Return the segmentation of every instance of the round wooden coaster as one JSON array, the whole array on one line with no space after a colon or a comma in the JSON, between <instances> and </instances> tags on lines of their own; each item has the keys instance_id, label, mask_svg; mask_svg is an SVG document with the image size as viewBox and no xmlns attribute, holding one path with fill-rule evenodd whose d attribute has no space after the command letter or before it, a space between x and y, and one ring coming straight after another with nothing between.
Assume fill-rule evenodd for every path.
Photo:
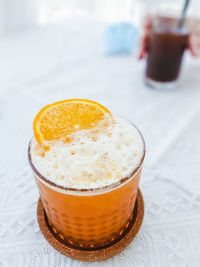
<instances>
[{"instance_id":1,"label":"round wooden coaster","mask_svg":"<svg viewBox=\"0 0 200 267\"><path fill-rule=\"evenodd\" d=\"M104 260L114 256L118 254L128 246L135 237L139 231L143 220L144 214L144 203L142 195L139 189L136 202L135 207L133 211L133 216L128 228L126 230L121 236L110 244L105 247L87 250L83 249L75 248L68 244L61 242L63 240L58 240L58 239L53 232L49 226L45 212L40 199L38 200L37 213L37 217L39 226L42 233L45 238L49 243L54 248L61 253L67 256L77 260L91 262Z\"/></svg>"}]
</instances>

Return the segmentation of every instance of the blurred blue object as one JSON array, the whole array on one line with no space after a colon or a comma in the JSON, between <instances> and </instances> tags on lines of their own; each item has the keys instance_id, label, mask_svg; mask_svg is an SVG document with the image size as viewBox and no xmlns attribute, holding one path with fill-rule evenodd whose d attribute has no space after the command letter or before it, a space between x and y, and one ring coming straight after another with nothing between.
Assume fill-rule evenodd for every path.
<instances>
[{"instance_id":1,"label":"blurred blue object","mask_svg":"<svg viewBox=\"0 0 200 267\"><path fill-rule=\"evenodd\" d=\"M139 33L137 27L130 23L125 22L121 22L113 25L109 27L105 33L104 40L104 51L106 55L110 55L124 53L128 54L134 52L134 51L136 47L139 35Z\"/></svg>"}]
</instances>

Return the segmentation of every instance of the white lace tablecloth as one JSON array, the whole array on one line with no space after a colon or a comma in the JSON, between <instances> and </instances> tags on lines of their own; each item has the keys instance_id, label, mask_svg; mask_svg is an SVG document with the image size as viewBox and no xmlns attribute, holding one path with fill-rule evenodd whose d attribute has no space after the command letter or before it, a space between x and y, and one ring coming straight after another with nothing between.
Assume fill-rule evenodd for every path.
<instances>
[{"instance_id":1,"label":"white lace tablecloth","mask_svg":"<svg viewBox=\"0 0 200 267\"><path fill-rule=\"evenodd\" d=\"M164 92L151 90L145 87L143 79L144 62L139 62L132 56L103 57L102 35L107 26L99 22L73 19L56 25L52 25L10 35L0 41L0 139L1 143L0 152L0 267L41 266L84 266L155 267L159 266L174 267L200 267L200 61L192 59L187 55L178 88L172 92ZM27 160L27 146L32 134L32 121L39 109L48 103L67 98L89 98L100 102L112 111L134 122L140 129L145 137L147 148L147 153L140 186L145 200L145 216L141 230L129 247L119 255L104 262L90 263L85 263L73 260L60 254L49 245L40 232L37 222L36 213L38 194Z\"/></svg>"}]
</instances>

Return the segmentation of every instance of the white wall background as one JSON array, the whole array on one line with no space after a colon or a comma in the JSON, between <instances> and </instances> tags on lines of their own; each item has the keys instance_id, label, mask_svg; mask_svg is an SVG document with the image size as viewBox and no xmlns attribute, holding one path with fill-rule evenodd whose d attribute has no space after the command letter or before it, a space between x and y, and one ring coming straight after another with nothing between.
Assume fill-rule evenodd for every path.
<instances>
[{"instance_id":1,"label":"white wall background","mask_svg":"<svg viewBox=\"0 0 200 267\"><path fill-rule=\"evenodd\" d=\"M46 23L49 21L57 20L67 16L76 15L87 16L108 21L130 20L136 22L134 23L139 23L141 18L146 12L150 12L154 10L160 6L166 6L176 10L176 11L180 12L182 7L185 0L40 0L40 12L39 19L40 23ZM189 14L200 16L200 0L191 0L191 2L189 10Z\"/></svg>"},{"instance_id":2,"label":"white wall background","mask_svg":"<svg viewBox=\"0 0 200 267\"><path fill-rule=\"evenodd\" d=\"M0 0L0 36L7 33L29 27L38 24L45 24L50 23L72 16L82 16L113 22L121 20L127 20L132 21L137 24L140 24L141 20L146 12L150 12L159 6L163 4L180 11L183 4L184 0ZM200 17L200 0L191 0L191 3L189 13Z\"/></svg>"}]
</instances>

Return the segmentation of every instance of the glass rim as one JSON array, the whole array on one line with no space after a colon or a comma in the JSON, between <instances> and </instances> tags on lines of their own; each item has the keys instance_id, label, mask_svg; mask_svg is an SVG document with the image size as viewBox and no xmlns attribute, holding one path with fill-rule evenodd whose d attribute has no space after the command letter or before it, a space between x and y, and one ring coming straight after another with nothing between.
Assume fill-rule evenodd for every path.
<instances>
[{"instance_id":1,"label":"glass rim","mask_svg":"<svg viewBox=\"0 0 200 267\"><path fill-rule=\"evenodd\" d=\"M99 191L107 191L115 189L119 187L133 178L141 168L146 154L146 147L145 142L143 136L137 127L132 123L131 123L137 130L139 133L141 137L143 144L143 154L139 162L137 167L128 175L126 177L122 178L118 181L108 185L95 188L76 188L59 185L51 181L47 178L45 177L37 170L32 161L31 154L30 149L31 151L31 145L32 137L31 139L28 146L28 160L32 170L36 175L36 176L40 178L43 183L48 184L48 186L55 188L58 190L62 190L65 191L61 193L66 193L66 194L70 192L73 193L95 193L102 193Z\"/></svg>"},{"instance_id":2,"label":"glass rim","mask_svg":"<svg viewBox=\"0 0 200 267\"><path fill-rule=\"evenodd\" d=\"M163 3L164 4L158 4L158 6L152 10L151 14L158 15L170 17L177 19L180 19L182 16L181 12L181 8L172 7L167 5Z\"/></svg>"},{"instance_id":3,"label":"glass rim","mask_svg":"<svg viewBox=\"0 0 200 267\"><path fill-rule=\"evenodd\" d=\"M184 24L181 29L182 30L176 31L176 30L178 27L179 20L181 19L181 15L180 14L176 15L171 14L166 12L162 12L158 13L157 12L153 14L152 15L152 24L151 31L149 32L154 32L159 31L157 32L165 33L165 32L174 34L179 35L186 35L186 37L190 33L188 28L187 23L184 23ZM161 26L161 30L159 30L159 26L157 24L159 20L163 20L161 19L169 19L167 20L169 21L164 23L169 23L169 28L166 32L166 30L162 30L162 28ZM170 21L171 19L171 23Z\"/></svg>"}]
</instances>

